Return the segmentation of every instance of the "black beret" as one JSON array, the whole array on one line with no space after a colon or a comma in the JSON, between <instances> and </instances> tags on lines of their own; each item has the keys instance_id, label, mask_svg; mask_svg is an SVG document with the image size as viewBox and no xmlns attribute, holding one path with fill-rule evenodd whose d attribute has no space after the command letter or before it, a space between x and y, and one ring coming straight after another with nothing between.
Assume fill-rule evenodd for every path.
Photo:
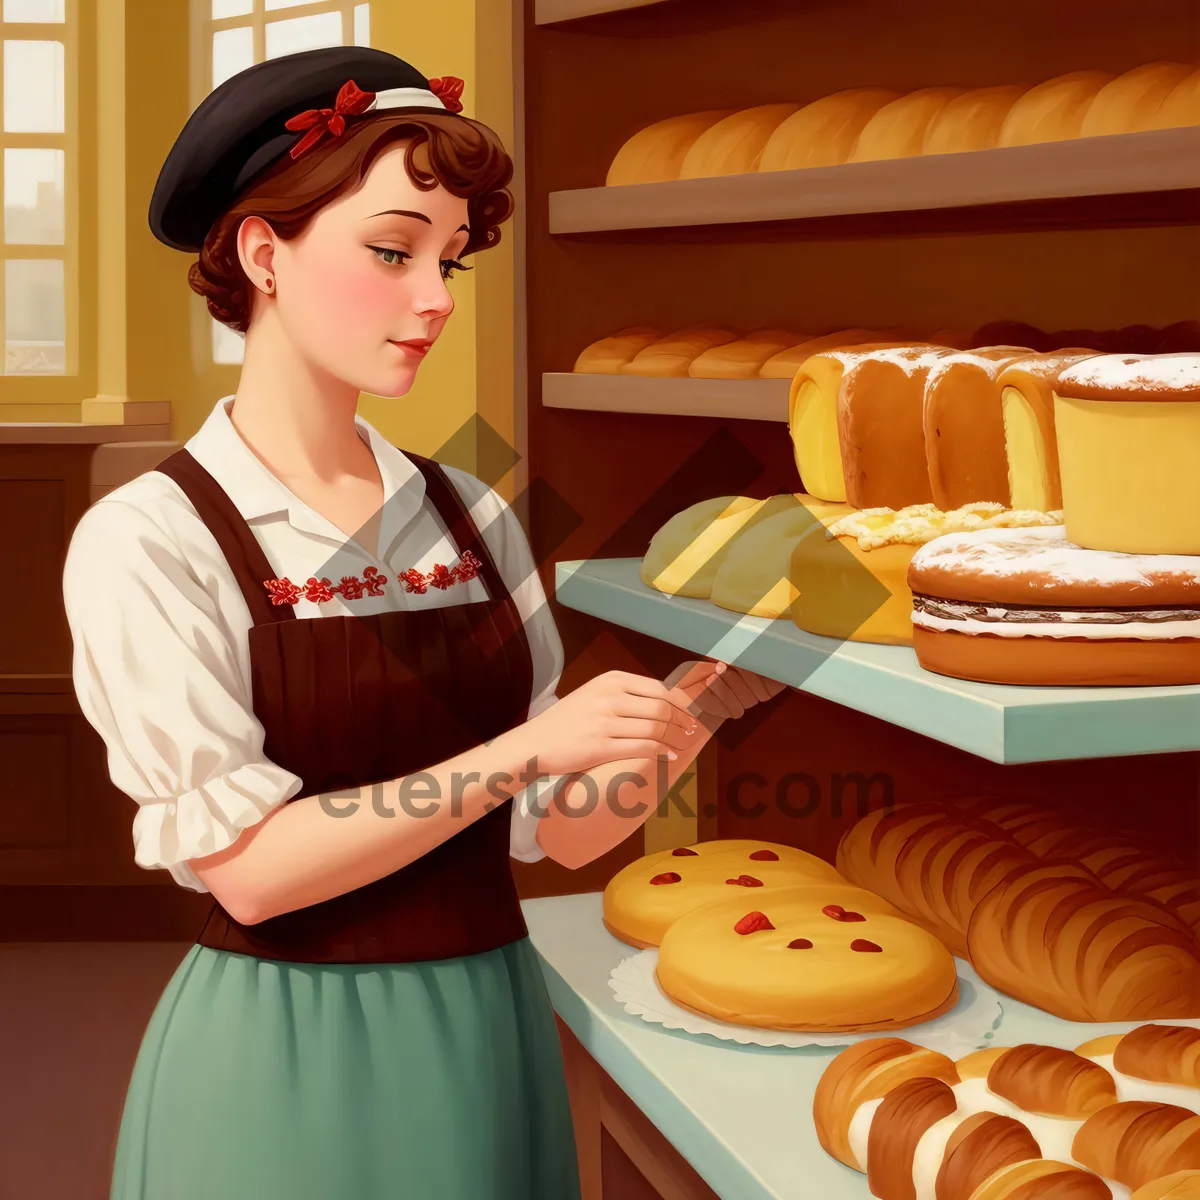
<instances>
[{"instance_id":1,"label":"black beret","mask_svg":"<svg viewBox=\"0 0 1200 1200\"><path fill-rule=\"evenodd\" d=\"M305 134L286 129L286 121L308 110L334 107L339 91L350 81L366 92L380 93L398 89L414 89L413 95L392 98L387 108L439 109L445 113L446 105L431 92L429 81L404 60L380 50L362 47L328 47L270 59L239 72L211 92L192 114L172 148L160 172L150 204L149 223L155 238L176 249L198 252L213 225L256 176L296 146Z\"/></svg>"}]
</instances>

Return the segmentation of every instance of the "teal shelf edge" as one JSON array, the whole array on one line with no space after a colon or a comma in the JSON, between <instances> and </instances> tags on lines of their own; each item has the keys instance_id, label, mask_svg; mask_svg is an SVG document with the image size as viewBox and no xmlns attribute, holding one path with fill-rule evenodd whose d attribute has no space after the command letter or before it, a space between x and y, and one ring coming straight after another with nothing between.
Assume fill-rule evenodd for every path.
<instances>
[{"instance_id":1,"label":"teal shelf edge","mask_svg":"<svg viewBox=\"0 0 1200 1200\"><path fill-rule=\"evenodd\" d=\"M1013 764L1200 750L1200 686L1124 688L1058 688L989 685L951 679L924 671L910 648L835 641L802 632L789 621L740 616L702 600L669 597L640 582L638 558L564 561L556 564L556 597L566 606L704 656L721 659L999 764Z\"/></svg>"}]
</instances>

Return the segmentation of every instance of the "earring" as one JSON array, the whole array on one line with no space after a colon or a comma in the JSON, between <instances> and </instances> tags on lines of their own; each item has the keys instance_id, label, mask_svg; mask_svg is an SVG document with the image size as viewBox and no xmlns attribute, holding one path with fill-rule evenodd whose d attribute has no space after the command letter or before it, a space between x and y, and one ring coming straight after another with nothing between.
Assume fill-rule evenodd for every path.
<instances>
[{"instance_id":1,"label":"earring","mask_svg":"<svg viewBox=\"0 0 1200 1200\"><path fill-rule=\"evenodd\" d=\"M274 290L275 282L273 277L268 277L266 280L264 285L267 292L271 292Z\"/></svg>"}]
</instances>

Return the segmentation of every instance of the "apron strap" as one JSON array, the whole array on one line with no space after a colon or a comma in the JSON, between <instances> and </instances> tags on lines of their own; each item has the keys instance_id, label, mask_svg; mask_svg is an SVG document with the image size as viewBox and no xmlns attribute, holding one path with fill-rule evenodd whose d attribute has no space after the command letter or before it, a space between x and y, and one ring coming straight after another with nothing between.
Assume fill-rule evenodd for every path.
<instances>
[{"instance_id":1,"label":"apron strap","mask_svg":"<svg viewBox=\"0 0 1200 1200\"><path fill-rule=\"evenodd\" d=\"M183 491L220 547L246 601L255 626L297 618L291 603L273 604L266 583L276 578L276 573L247 523L222 487L186 448L181 448L154 468L171 478Z\"/></svg>"}]
</instances>

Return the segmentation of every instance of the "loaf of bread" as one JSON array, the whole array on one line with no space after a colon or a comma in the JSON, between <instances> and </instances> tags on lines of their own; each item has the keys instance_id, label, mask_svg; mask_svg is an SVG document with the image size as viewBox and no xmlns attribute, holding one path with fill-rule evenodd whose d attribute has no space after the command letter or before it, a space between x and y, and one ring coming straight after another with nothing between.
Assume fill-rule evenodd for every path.
<instances>
[{"instance_id":1,"label":"loaf of bread","mask_svg":"<svg viewBox=\"0 0 1200 1200\"><path fill-rule=\"evenodd\" d=\"M1085 116L1100 90L1115 78L1111 73L1098 71L1078 71L1054 78L1029 90L1016 100L1006 115L998 136L997 145L1003 147L1024 145L1072 139L1079 136Z\"/></svg>"},{"instance_id":2,"label":"loaf of bread","mask_svg":"<svg viewBox=\"0 0 1200 1200\"><path fill-rule=\"evenodd\" d=\"M849 329L822 335L788 348L766 360L759 372L759 378L768 378L793 380L800 367L813 355L827 350L847 348L860 345L891 340L885 333L865 329Z\"/></svg>"},{"instance_id":3,"label":"loaf of bread","mask_svg":"<svg viewBox=\"0 0 1200 1200\"><path fill-rule=\"evenodd\" d=\"M996 381L1001 397L1005 452L1010 499L1014 508L1056 512L1062 505L1061 484L1058 465L1053 396L1055 384L1062 371L1090 356L1091 351L1067 352L1028 355L1004 366Z\"/></svg>"},{"instance_id":4,"label":"loaf of bread","mask_svg":"<svg viewBox=\"0 0 1200 1200\"><path fill-rule=\"evenodd\" d=\"M1085 1167L1134 1190L1178 1171L1200 1169L1200 1116L1189 1110L1166 1104L1146 1102L1123 1102L1101 1109L1086 1121L1075 1137L1073 1151L1075 1159Z\"/></svg>"},{"instance_id":5,"label":"loaf of bread","mask_svg":"<svg viewBox=\"0 0 1200 1200\"><path fill-rule=\"evenodd\" d=\"M1200 946L1185 925L1157 903L1114 893L1078 864L1042 863L1017 867L980 899L971 916L967 939L967 955L981 978L999 990L1068 1020L1084 1022L1150 1020L1200 1017Z\"/></svg>"},{"instance_id":6,"label":"loaf of bread","mask_svg":"<svg viewBox=\"0 0 1200 1200\"><path fill-rule=\"evenodd\" d=\"M873 349L883 348L887 343L869 343L848 348L831 348L807 353L794 374L789 400L789 429L797 468L804 487L809 494L830 502L843 503L848 501L838 429L838 402L845 372ZM854 501L849 501L857 507L865 507Z\"/></svg>"},{"instance_id":7,"label":"loaf of bread","mask_svg":"<svg viewBox=\"0 0 1200 1200\"><path fill-rule=\"evenodd\" d=\"M1151 120L1147 127L1151 129L1185 127L1200 125L1200 68L1183 79L1169 94L1163 102L1155 117Z\"/></svg>"},{"instance_id":8,"label":"loaf of bread","mask_svg":"<svg viewBox=\"0 0 1200 1200\"><path fill-rule=\"evenodd\" d=\"M1164 102L1179 84L1195 71L1195 65L1173 62L1158 62L1137 67L1119 76L1106 85L1097 93L1081 125L1080 136L1102 136L1138 132L1151 128Z\"/></svg>"},{"instance_id":9,"label":"loaf of bread","mask_svg":"<svg viewBox=\"0 0 1200 1200\"><path fill-rule=\"evenodd\" d=\"M737 112L720 120L700 134L684 156L679 172L680 179L722 176L757 170L764 148L777 127L801 107L796 104L769 104Z\"/></svg>"},{"instance_id":10,"label":"loaf of bread","mask_svg":"<svg viewBox=\"0 0 1200 1200\"><path fill-rule=\"evenodd\" d=\"M863 128L882 106L898 98L899 92L873 87L845 90L816 100L789 116L775 129L763 150L759 171L789 170L837 165L845 162L852 151Z\"/></svg>"},{"instance_id":11,"label":"loaf of bread","mask_svg":"<svg viewBox=\"0 0 1200 1200\"><path fill-rule=\"evenodd\" d=\"M655 533L641 563L640 576L643 583L667 594L708 599L717 572L737 537L773 515L794 509L799 503L794 495L785 494L764 499L726 496L700 502L675 515Z\"/></svg>"},{"instance_id":12,"label":"loaf of bread","mask_svg":"<svg viewBox=\"0 0 1200 1200\"><path fill-rule=\"evenodd\" d=\"M844 370L836 396L838 446L847 502L862 510L883 507L897 509L935 501L928 466L924 412L925 385L931 370L949 351L933 345L915 345L841 354ZM959 508L958 503L939 507Z\"/></svg>"},{"instance_id":13,"label":"loaf of bread","mask_svg":"<svg viewBox=\"0 0 1200 1200\"><path fill-rule=\"evenodd\" d=\"M804 494L797 494L795 507L762 520L755 527L741 532L733 540L714 577L709 598L716 605L742 614L773 619L787 617L800 592L792 578L792 564L796 546L806 537L822 537L826 526L851 512L850 506L826 503Z\"/></svg>"},{"instance_id":14,"label":"loaf of bread","mask_svg":"<svg viewBox=\"0 0 1200 1200\"><path fill-rule=\"evenodd\" d=\"M665 335L662 330L652 326L636 326L621 330L590 345L581 352L573 368L576 373L616 374L646 347L661 339Z\"/></svg>"},{"instance_id":15,"label":"loaf of bread","mask_svg":"<svg viewBox=\"0 0 1200 1200\"><path fill-rule=\"evenodd\" d=\"M838 846L836 865L843 877L884 897L906 914L936 934L957 956L968 957L968 928L978 903L1017 868L1037 864L1035 856L995 827L966 816L957 817L935 804L904 805L890 813L883 809L867 815L848 830Z\"/></svg>"},{"instance_id":16,"label":"loaf of bread","mask_svg":"<svg viewBox=\"0 0 1200 1200\"><path fill-rule=\"evenodd\" d=\"M721 379L747 379L757 377L764 363L773 356L808 340L807 335L785 330L766 329L754 332L739 340L714 347L700 354L690 365L688 373L692 378Z\"/></svg>"},{"instance_id":17,"label":"loaf of bread","mask_svg":"<svg viewBox=\"0 0 1200 1200\"><path fill-rule=\"evenodd\" d=\"M653 124L633 135L619 150L607 172L606 186L613 186L659 182L677 179L685 156L698 137L717 122L730 115L733 110L713 110L673 117Z\"/></svg>"},{"instance_id":18,"label":"loaf of bread","mask_svg":"<svg viewBox=\"0 0 1200 1200\"><path fill-rule=\"evenodd\" d=\"M1132 1193L1131 1200L1200 1200L1200 1170L1187 1170L1176 1172L1145 1184Z\"/></svg>"},{"instance_id":19,"label":"loaf of bread","mask_svg":"<svg viewBox=\"0 0 1200 1200\"><path fill-rule=\"evenodd\" d=\"M849 163L893 159L922 154L929 126L946 105L962 93L964 89L952 87L929 87L912 92L883 106L865 125L849 158Z\"/></svg>"},{"instance_id":20,"label":"loaf of bread","mask_svg":"<svg viewBox=\"0 0 1200 1200\"><path fill-rule=\"evenodd\" d=\"M619 369L621 373L653 378L686 377L691 364L698 356L713 347L736 341L738 334L714 324L697 324L665 336L649 344Z\"/></svg>"},{"instance_id":21,"label":"loaf of bread","mask_svg":"<svg viewBox=\"0 0 1200 1200\"><path fill-rule=\"evenodd\" d=\"M1010 501L1001 391L998 381L1001 370L1027 356L1028 350L1015 347L996 347L946 355L931 365L926 378L922 403L923 445L933 503L944 511L975 502L995 502L1008 507Z\"/></svg>"},{"instance_id":22,"label":"loaf of bread","mask_svg":"<svg viewBox=\"0 0 1200 1200\"><path fill-rule=\"evenodd\" d=\"M1005 85L972 90L950 100L931 121L926 131L923 147L923 154L957 153L996 148L1000 133L1010 110L1025 90L1017 86Z\"/></svg>"},{"instance_id":23,"label":"loaf of bread","mask_svg":"<svg viewBox=\"0 0 1200 1200\"><path fill-rule=\"evenodd\" d=\"M1108 1035L1085 1042L1076 1048L1076 1053L1091 1060L1108 1072L1113 1079L1118 1101L1143 1101L1169 1103L1200 1113L1200 1030L1185 1026L1151 1024L1141 1026L1127 1034Z\"/></svg>"}]
</instances>

